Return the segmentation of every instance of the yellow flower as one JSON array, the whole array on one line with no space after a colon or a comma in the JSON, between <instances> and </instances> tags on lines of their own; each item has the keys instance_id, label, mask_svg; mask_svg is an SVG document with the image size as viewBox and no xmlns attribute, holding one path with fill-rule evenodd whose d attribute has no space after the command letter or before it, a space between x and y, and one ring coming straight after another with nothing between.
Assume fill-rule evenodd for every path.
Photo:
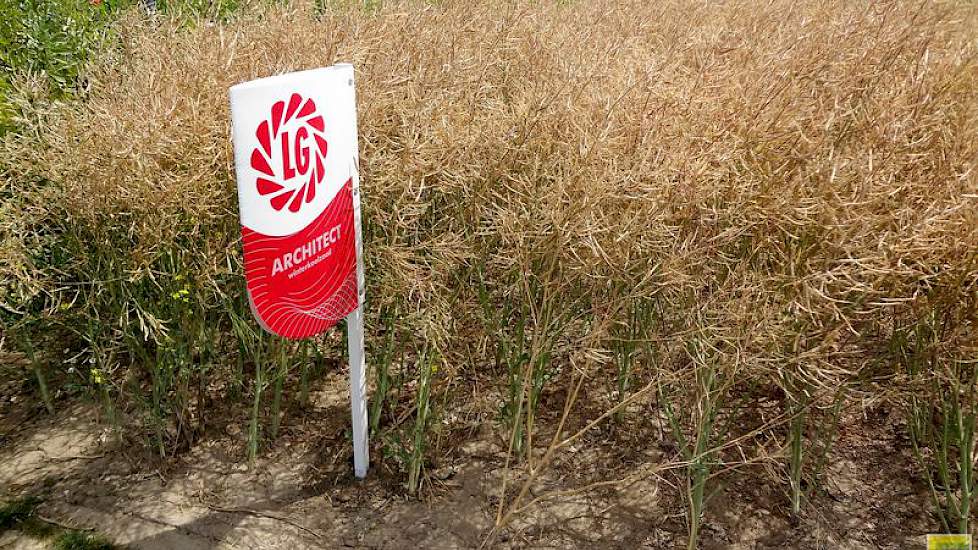
<instances>
[{"instance_id":1,"label":"yellow flower","mask_svg":"<svg viewBox=\"0 0 978 550\"><path fill-rule=\"evenodd\" d=\"M64 302L59 305L59 308L63 311L65 311L71 308L71 303L67 302Z\"/></svg>"},{"instance_id":2,"label":"yellow flower","mask_svg":"<svg viewBox=\"0 0 978 550\"><path fill-rule=\"evenodd\" d=\"M101 371L97 368L92 368L90 371L91 378L95 384L100 385L104 383L104 379L103 379Z\"/></svg>"}]
</instances>

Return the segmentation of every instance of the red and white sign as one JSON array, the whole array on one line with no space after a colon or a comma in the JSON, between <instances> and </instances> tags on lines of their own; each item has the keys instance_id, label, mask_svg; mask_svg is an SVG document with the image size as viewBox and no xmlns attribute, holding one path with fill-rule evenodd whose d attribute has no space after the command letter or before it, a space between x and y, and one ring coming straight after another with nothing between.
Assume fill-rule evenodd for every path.
<instances>
[{"instance_id":1,"label":"red and white sign","mask_svg":"<svg viewBox=\"0 0 978 550\"><path fill-rule=\"evenodd\" d=\"M363 274L360 218L356 108L353 65L339 64L330 67L260 79L236 85L230 89L233 137L247 288L252 311L265 330L292 340L319 334L346 317L350 366L351 407L355 476L365 478L369 463L363 317Z\"/></svg>"},{"instance_id":2,"label":"red and white sign","mask_svg":"<svg viewBox=\"0 0 978 550\"><path fill-rule=\"evenodd\" d=\"M255 316L267 331L290 339L306 338L330 328L359 306L358 247L357 131L352 66L346 64L254 80L230 88L235 163L242 228L245 270L250 301Z\"/></svg>"}]
</instances>

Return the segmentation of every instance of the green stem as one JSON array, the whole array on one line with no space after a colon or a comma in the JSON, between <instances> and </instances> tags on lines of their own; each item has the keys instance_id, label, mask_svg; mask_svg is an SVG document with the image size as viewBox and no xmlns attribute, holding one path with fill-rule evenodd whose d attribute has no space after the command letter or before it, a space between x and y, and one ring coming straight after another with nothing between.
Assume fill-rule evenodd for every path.
<instances>
[{"instance_id":1,"label":"green stem","mask_svg":"<svg viewBox=\"0 0 978 550\"><path fill-rule=\"evenodd\" d=\"M24 347L26 351L39 388L43 402L49 414L54 414L53 402L49 392L45 374L42 366L35 356L34 349L29 339L25 337L22 341Z\"/></svg>"},{"instance_id":2,"label":"green stem","mask_svg":"<svg viewBox=\"0 0 978 550\"><path fill-rule=\"evenodd\" d=\"M796 515L800 514L802 495L802 489L801 485L803 469L803 434L806 415L803 408L794 415L791 421L790 430L790 445L791 449L790 466L790 481L792 494L791 496L792 512Z\"/></svg>"},{"instance_id":3,"label":"green stem","mask_svg":"<svg viewBox=\"0 0 978 550\"><path fill-rule=\"evenodd\" d=\"M416 403L416 414L413 437L413 445L409 459L409 468L408 489L410 494L416 494L419 488L427 437L428 419L430 404L430 388L433 360L433 353L429 348L421 356L417 398Z\"/></svg>"},{"instance_id":4,"label":"green stem","mask_svg":"<svg viewBox=\"0 0 978 550\"><path fill-rule=\"evenodd\" d=\"M265 383L263 363L260 352L255 355L255 375L253 403L249 431L248 454L249 463L254 463L257 455L259 443L259 421L261 405L261 399Z\"/></svg>"},{"instance_id":5,"label":"green stem","mask_svg":"<svg viewBox=\"0 0 978 550\"><path fill-rule=\"evenodd\" d=\"M959 513L959 518L958 532L964 534L969 533L969 524L974 485L972 450L974 446L975 415L973 413L964 418L961 424L961 438L958 443L960 464L959 473L960 499L961 503Z\"/></svg>"},{"instance_id":6,"label":"green stem","mask_svg":"<svg viewBox=\"0 0 978 550\"><path fill-rule=\"evenodd\" d=\"M34 362L33 370L36 378L43 402L49 414L54 414L53 402L49 392L45 376L42 367L38 364Z\"/></svg>"},{"instance_id":7,"label":"green stem","mask_svg":"<svg viewBox=\"0 0 978 550\"><path fill-rule=\"evenodd\" d=\"M375 374L375 394L371 402L371 413L369 417L370 425L370 433L375 433L379 429L380 417L388 398L388 394L391 386L391 379L390 368L393 362L395 338L394 320L397 313L396 309L388 315L386 325L386 339L382 354L377 363Z\"/></svg>"},{"instance_id":8,"label":"green stem","mask_svg":"<svg viewBox=\"0 0 978 550\"><path fill-rule=\"evenodd\" d=\"M305 357L301 367L300 376L300 394L299 398L300 404L303 408L307 408L309 404L309 371L308 356Z\"/></svg>"},{"instance_id":9,"label":"green stem","mask_svg":"<svg viewBox=\"0 0 978 550\"><path fill-rule=\"evenodd\" d=\"M283 389L288 367L288 355L289 349L287 341L283 339L280 343L279 348L280 352L275 379L272 408L272 414L270 434L272 440L276 439L278 434L281 418L281 405Z\"/></svg>"}]
</instances>

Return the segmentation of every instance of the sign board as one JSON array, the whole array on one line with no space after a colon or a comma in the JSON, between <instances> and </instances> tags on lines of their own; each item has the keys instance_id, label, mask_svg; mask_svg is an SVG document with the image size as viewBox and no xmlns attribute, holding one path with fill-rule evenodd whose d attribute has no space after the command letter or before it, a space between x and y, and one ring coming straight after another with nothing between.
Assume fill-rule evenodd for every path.
<instances>
[{"instance_id":1,"label":"sign board","mask_svg":"<svg viewBox=\"0 0 978 550\"><path fill-rule=\"evenodd\" d=\"M355 470L359 478L366 474L366 415L362 312L363 272L360 221L356 106L352 65L340 64L329 67L264 78L232 86L230 93L233 139L247 290L252 311L265 331L290 339L301 339L320 334L346 317L351 360L351 397L353 404Z\"/></svg>"}]
</instances>

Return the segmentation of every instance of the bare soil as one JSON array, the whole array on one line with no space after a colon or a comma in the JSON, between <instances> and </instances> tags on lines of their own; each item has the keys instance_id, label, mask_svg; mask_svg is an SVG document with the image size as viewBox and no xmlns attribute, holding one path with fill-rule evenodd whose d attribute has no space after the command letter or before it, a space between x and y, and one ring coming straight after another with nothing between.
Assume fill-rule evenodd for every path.
<instances>
[{"instance_id":1,"label":"bare soil","mask_svg":"<svg viewBox=\"0 0 978 550\"><path fill-rule=\"evenodd\" d=\"M288 410L280 439L251 467L244 458L242 420L219 422L192 450L161 465L137 445L119 440L97 417L95 406L62 402L56 415L48 417L37 403L23 393L0 395L0 501L30 494L44 497L39 514L64 526L93 529L121 545L137 549L288 548L478 548L485 540L494 522L506 455L493 421L472 428L453 450L454 460L431 465L427 490L421 500L406 495L399 473L389 471L375 441L373 469L365 482L352 477L345 378L336 372L323 381L307 410ZM774 463L750 465L724 475L708 505L702 548L924 548L924 534L934 527L924 486L916 476L898 425L883 409L846 419L828 471L825 490L816 495L801 518L790 518L783 488L763 471ZM686 528L678 476L648 475L635 480L544 500L524 512L486 546L502 548L684 548ZM569 491L599 481L621 478L666 459L671 451L655 431L623 434L603 427L563 452L530 496L553 490ZM15 530L0 534L0 548L34 549L45 545Z\"/></svg>"}]
</instances>

